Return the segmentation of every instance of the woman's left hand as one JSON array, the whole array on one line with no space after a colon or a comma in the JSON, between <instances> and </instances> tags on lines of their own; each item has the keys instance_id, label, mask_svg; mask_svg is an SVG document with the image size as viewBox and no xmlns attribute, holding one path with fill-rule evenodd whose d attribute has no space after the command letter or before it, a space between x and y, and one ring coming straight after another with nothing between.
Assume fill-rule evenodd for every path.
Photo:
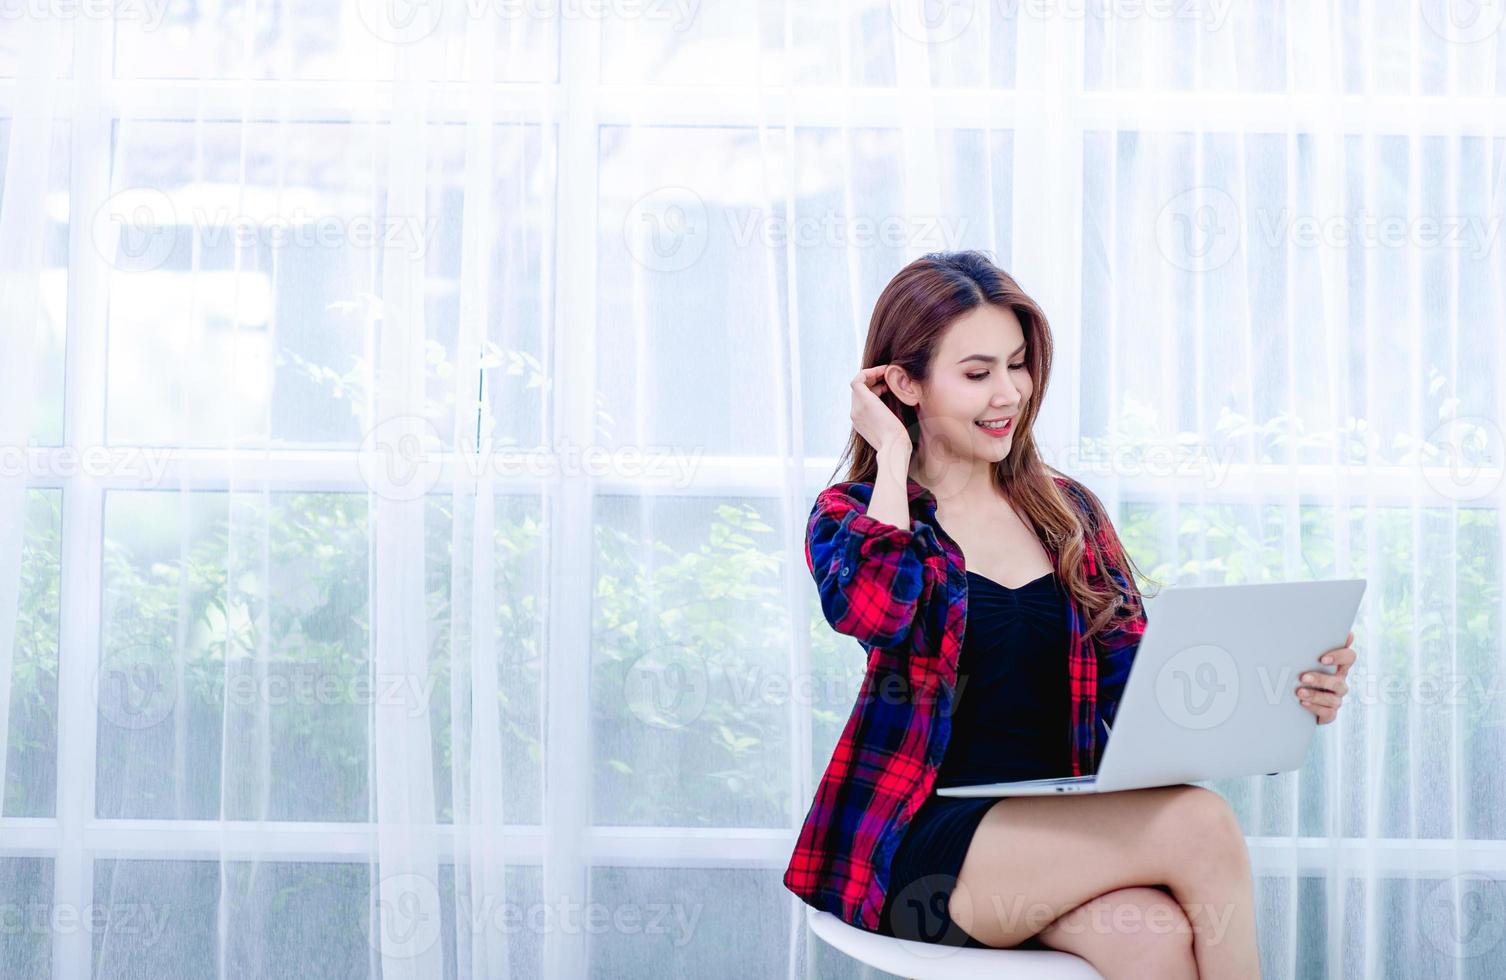
<instances>
[{"instance_id":1,"label":"woman's left hand","mask_svg":"<svg viewBox=\"0 0 1506 980\"><path fill-rule=\"evenodd\" d=\"M1302 674L1299 679L1304 684L1295 690L1300 703L1317 717L1317 724L1327 724L1333 721L1344 695L1350 690L1345 680L1350 668L1357 659L1357 652L1352 648L1353 634L1352 630L1347 636L1344 646L1328 651L1318 659L1323 665L1337 664L1336 673L1317 671Z\"/></svg>"}]
</instances>

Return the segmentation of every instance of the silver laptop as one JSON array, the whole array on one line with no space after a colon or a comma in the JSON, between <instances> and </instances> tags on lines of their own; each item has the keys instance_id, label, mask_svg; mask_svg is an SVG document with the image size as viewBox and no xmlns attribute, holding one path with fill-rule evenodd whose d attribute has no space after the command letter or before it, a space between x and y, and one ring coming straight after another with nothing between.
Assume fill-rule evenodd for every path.
<instances>
[{"instance_id":1,"label":"silver laptop","mask_svg":"<svg viewBox=\"0 0 1506 980\"><path fill-rule=\"evenodd\" d=\"M1366 579L1344 579L1215 586L1167 587L1146 603L1147 626L1134 657L1112 731L1100 718L1100 737L1108 738L1097 774L940 788L937 796L994 797L1108 792L1295 770L1305 762L1317 720L1296 698L1299 676L1309 670L1336 672L1336 666L1318 664L1320 654L1342 645L1356 618Z\"/></svg>"}]
</instances>

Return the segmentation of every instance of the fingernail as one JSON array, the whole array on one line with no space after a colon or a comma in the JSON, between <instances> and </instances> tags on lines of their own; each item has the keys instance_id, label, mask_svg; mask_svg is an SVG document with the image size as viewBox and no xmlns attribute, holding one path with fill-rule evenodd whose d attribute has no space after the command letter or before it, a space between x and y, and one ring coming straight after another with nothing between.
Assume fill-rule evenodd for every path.
<instances>
[{"instance_id":1,"label":"fingernail","mask_svg":"<svg viewBox=\"0 0 1506 980\"><path fill-rule=\"evenodd\" d=\"M1332 657L1328 655L1323 655L1320 659L1322 663L1327 664L1332 663Z\"/></svg>"}]
</instances>

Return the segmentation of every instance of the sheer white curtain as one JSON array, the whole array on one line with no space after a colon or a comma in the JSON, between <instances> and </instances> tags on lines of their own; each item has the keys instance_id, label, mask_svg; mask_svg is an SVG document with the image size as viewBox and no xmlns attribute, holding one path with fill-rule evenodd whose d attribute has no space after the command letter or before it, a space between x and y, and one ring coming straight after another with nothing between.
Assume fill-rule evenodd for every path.
<instances>
[{"instance_id":1,"label":"sheer white curtain","mask_svg":"<svg viewBox=\"0 0 1506 980\"><path fill-rule=\"evenodd\" d=\"M0 7L0 734L0 957L6 977L860 976L863 970L811 937L779 875L862 675L858 648L826 628L803 562L803 522L847 435L846 394L876 294L906 261L932 249L986 248L1048 311L1058 351L1040 425L1049 461L1098 490L1138 562L1164 584L1365 576L1351 696L1301 772L1218 784L1244 820L1256 869L1265 976L1495 976L1506 966L1501 760L1503 245L1506 12L1498 5L959 3L848 3L190 5Z\"/></svg>"}]
</instances>

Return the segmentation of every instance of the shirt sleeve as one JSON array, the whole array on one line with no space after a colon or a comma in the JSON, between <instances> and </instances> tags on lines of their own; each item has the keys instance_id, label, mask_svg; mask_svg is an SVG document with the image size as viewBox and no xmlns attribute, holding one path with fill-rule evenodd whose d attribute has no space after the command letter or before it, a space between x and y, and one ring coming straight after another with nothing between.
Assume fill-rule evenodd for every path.
<instances>
[{"instance_id":1,"label":"shirt sleeve","mask_svg":"<svg viewBox=\"0 0 1506 980\"><path fill-rule=\"evenodd\" d=\"M1099 551L1104 557L1104 572L1131 606L1132 613L1115 620L1098 639L1100 646L1100 673L1099 677L1101 712L1108 725L1114 722L1133 661L1147 624L1143 601L1138 590L1131 581L1124 550L1111 521L1106 514L1100 514L1096 535Z\"/></svg>"},{"instance_id":2,"label":"shirt sleeve","mask_svg":"<svg viewBox=\"0 0 1506 980\"><path fill-rule=\"evenodd\" d=\"M866 505L844 493L829 488L818 497L807 527L806 561L816 583L823 612L832 628L872 647L892 647L903 643L910 633L924 588L926 556L939 548L932 533L921 522L912 520L910 528L901 528L865 515Z\"/></svg>"}]
</instances>

